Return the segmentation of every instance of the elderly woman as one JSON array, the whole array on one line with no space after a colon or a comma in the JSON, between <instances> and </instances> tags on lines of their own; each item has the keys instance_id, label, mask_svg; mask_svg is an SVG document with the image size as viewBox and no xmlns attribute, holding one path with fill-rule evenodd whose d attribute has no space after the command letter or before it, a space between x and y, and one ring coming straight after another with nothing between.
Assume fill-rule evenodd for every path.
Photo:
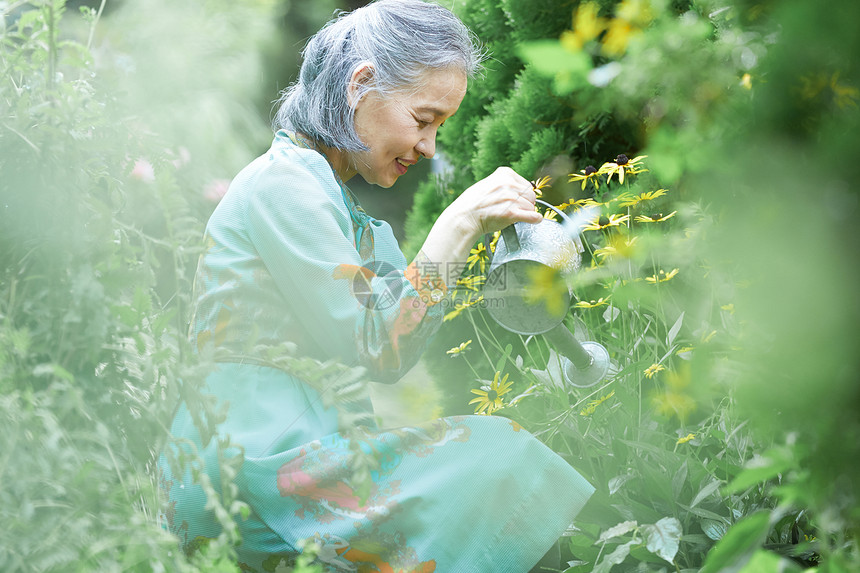
<instances>
[{"instance_id":1,"label":"elderly woman","mask_svg":"<svg viewBox=\"0 0 860 573\"><path fill-rule=\"evenodd\" d=\"M240 172L207 224L208 251L202 256L195 285L196 309L190 333L199 352L216 356L217 366L207 379L207 389L230 408L219 432L243 447L241 468L235 480L239 498L250 506L250 517L238 520L242 538L237 555L244 570L271 571L288 566L309 540L317 545L319 562L330 571L528 571L545 554L579 511L594 489L567 463L515 423L500 417L474 416L441 419L420 426L381 431L373 426L344 433L345 410L325 406L321 391L294 369L277 367L277 349L288 347L303 356L362 367L371 380L394 382L413 365L441 323L446 287L455 279L445 269L460 268L476 238L517 221L539 222L532 184L506 167L466 189L439 217L415 260L407 265L388 224L365 213L344 183L357 174L369 182L388 188L421 158L433 158L437 130L457 109L482 58L465 26L447 9L418 0L381 0L331 21L307 43L299 79L283 95L276 121L279 128L270 149ZM190 551L218 535L221 530L189 472L176 476L162 460L163 483L169 495L166 523ZM220 488L215 441L204 444L187 408L182 405L172 426L173 435L197 446L212 484ZM362 480L354 469L363 463L370 469Z\"/></svg>"}]
</instances>

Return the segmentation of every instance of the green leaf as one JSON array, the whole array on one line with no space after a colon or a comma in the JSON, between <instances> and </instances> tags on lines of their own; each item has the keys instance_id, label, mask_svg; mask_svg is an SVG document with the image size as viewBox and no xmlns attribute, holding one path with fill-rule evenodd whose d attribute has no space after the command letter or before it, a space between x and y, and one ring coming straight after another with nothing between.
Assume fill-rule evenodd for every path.
<instances>
[{"instance_id":1,"label":"green leaf","mask_svg":"<svg viewBox=\"0 0 860 573\"><path fill-rule=\"evenodd\" d=\"M613 538L622 536L638 527L638 523L635 521L624 521L604 531L600 536L596 543L604 543Z\"/></svg>"},{"instance_id":2,"label":"green leaf","mask_svg":"<svg viewBox=\"0 0 860 573\"><path fill-rule=\"evenodd\" d=\"M770 527L769 520L771 512L761 511L747 516L729 529L723 537L707 554L704 565L699 573L714 573L726 570L748 559L751 554L763 543Z\"/></svg>"},{"instance_id":3,"label":"green leaf","mask_svg":"<svg viewBox=\"0 0 860 573\"><path fill-rule=\"evenodd\" d=\"M518 51L519 58L532 65L536 71L548 76L554 76L562 72L579 75L585 77L592 67L590 58L584 52L572 52L564 48L558 40L538 40L520 45Z\"/></svg>"},{"instance_id":4,"label":"green leaf","mask_svg":"<svg viewBox=\"0 0 860 573\"><path fill-rule=\"evenodd\" d=\"M771 449L761 456L755 458L746 464L745 468L741 471L723 491L726 495L739 492L757 484L773 478L790 469L793 465L791 454L785 448L780 449Z\"/></svg>"},{"instance_id":5,"label":"green leaf","mask_svg":"<svg viewBox=\"0 0 860 573\"><path fill-rule=\"evenodd\" d=\"M715 493L719 489L721 481L716 479L714 479L702 488L695 497L690 505L691 509L697 505L706 498Z\"/></svg>"},{"instance_id":6,"label":"green leaf","mask_svg":"<svg viewBox=\"0 0 860 573\"><path fill-rule=\"evenodd\" d=\"M758 550L752 557L739 571L739 573L788 573L801 570L797 566L773 553L765 550Z\"/></svg>"},{"instance_id":7,"label":"green leaf","mask_svg":"<svg viewBox=\"0 0 860 573\"><path fill-rule=\"evenodd\" d=\"M686 312L682 312L674 324L670 329L667 336L667 346L671 347L675 339L683 324L683 320Z\"/></svg>"},{"instance_id":8,"label":"green leaf","mask_svg":"<svg viewBox=\"0 0 860 573\"><path fill-rule=\"evenodd\" d=\"M639 543L636 539L619 546L611 553L605 556L601 562L594 567L593 573L608 573L614 565L621 564L629 554L632 546Z\"/></svg>"},{"instance_id":9,"label":"green leaf","mask_svg":"<svg viewBox=\"0 0 860 573\"><path fill-rule=\"evenodd\" d=\"M719 541L724 536L728 529L728 526L723 522L710 519L703 519L700 524L700 527L707 537L715 541Z\"/></svg>"},{"instance_id":10,"label":"green leaf","mask_svg":"<svg viewBox=\"0 0 860 573\"><path fill-rule=\"evenodd\" d=\"M645 538L646 544L646 549L670 563L673 563L674 558L678 551L681 537L683 533L681 524L679 520L673 517L667 517L660 520L656 524L643 526L641 530Z\"/></svg>"},{"instance_id":11,"label":"green leaf","mask_svg":"<svg viewBox=\"0 0 860 573\"><path fill-rule=\"evenodd\" d=\"M499 358L494 369L498 372L502 372L504 366L510 355L512 351L512 345L508 344L505 348L503 355Z\"/></svg>"}]
</instances>

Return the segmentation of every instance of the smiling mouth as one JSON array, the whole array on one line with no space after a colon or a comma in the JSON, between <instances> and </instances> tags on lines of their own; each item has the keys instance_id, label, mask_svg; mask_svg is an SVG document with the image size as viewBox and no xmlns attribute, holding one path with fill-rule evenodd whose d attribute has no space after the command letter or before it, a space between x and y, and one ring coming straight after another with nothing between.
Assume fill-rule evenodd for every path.
<instances>
[{"instance_id":1,"label":"smiling mouth","mask_svg":"<svg viewBox=\"0 0 860 573\"><path fill-rule=\"evenodd\" d=\"M397 157L396 162L398 165L398 170L403 174L405 173L412 164L413 166L415 162L411 162Z\"/></svg>"}]
</instances>

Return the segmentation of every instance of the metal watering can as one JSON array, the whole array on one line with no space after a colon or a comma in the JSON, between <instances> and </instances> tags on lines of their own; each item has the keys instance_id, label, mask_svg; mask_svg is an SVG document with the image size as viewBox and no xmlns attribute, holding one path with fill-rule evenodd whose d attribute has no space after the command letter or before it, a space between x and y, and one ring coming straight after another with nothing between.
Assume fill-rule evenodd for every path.
<instances>
[{"instance_id":1,"label":"metal watering can","mask_svg":"<svg viewBox=\"0 0 860 573\"><path fill-rule=\"evenodd\" d=\"M542 301L536 303L529 301L526 295L531 286L533 273L549 267L564 273L576 272L581 264L582 245L579 239L577 226L564 212L539 199L535 201L558 213L565 224L546 219L536 224L518 222L503 229L491 259L483 293L488 314L502 327L515 333L526 335L543 334L564 358L562 369L566 382L574 387L588 387L596 384L607 375L610 363L608 351L601 344L591 341L579 342L563 323L572 294L568 289L563 290L559 311L555 312Z\"/></svg>"}]
</instances>

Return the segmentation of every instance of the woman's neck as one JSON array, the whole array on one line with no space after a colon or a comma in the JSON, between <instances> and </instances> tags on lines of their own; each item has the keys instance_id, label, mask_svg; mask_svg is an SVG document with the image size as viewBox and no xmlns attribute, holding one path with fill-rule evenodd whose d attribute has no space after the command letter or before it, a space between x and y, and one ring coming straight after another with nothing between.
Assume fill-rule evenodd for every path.
<instances>
[{"instance_id":1,"label":"woman's neck","mask_svg":"<svg viewBox=\"0 0 860 573\"><path fill-rule=\"evenodd\" d=\"M303 133L297 132L296 135L309 143L312 148L322 153L333 169L344 183L357 174L357 170L352 167L349 154L345 151L330 147L315 141Z\"/></svg>"}]
</instances>

